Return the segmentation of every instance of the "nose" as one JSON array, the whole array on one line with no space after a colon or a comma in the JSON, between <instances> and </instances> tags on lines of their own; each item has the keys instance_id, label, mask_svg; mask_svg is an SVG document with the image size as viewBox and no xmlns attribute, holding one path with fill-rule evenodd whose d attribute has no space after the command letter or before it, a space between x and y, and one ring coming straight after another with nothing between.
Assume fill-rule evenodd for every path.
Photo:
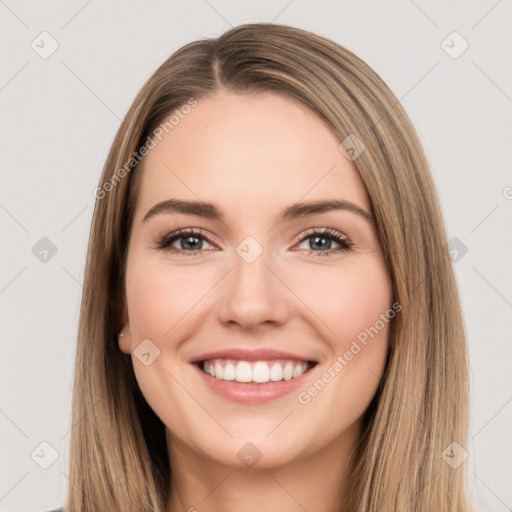
<instances>
[{"instance_id":1,"label":"nose","mask_svg":"<svg viewBox=\"0 0 512 512\"><path fill-rule=\"evenodd\" d=\"M285 323L291 311L290 294L283 281L271 267L265 251L255 261L248 262L238 255L234 255L234 267L225 278L217 308L217 316L220 322L227 325L235 324L246 329L254 329L264 325L281 325Z\"/></svg>"}]
</instances>

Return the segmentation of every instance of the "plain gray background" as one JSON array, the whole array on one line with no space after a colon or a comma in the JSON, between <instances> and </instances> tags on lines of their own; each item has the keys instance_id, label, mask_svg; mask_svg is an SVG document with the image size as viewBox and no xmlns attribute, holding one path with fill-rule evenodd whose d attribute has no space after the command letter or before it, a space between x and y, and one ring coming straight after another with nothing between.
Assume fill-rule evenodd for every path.
<instances>
[{"instance_id":1,"label":"plain gray background","mask_svg":"<svg viewBox=\"0 0 512 512\"><path fill-rule=\"evenodd\" d=\"M195 0L190 2L77 0L37 2L0 0L2 186L0 192L1 251L0 282L1 332L0 375L0 430L1 436L0 511L48 510L64 503L67 489L71 398L78 315L89 227L95 201L93 193L115 133L133 98L150 74L175 50L194 39L218 35L231 26L260 20L298 26L335 40L365 60L386 81L408 112L424 145L440 195L468 332L472 380L471 425L467 464L470 490L478 510L512 511L512 335L512 222L511 138L512 134L512 4L511 0L433 2L405 0L383 1L261 1Z\"/></svg>"}]
</instances>

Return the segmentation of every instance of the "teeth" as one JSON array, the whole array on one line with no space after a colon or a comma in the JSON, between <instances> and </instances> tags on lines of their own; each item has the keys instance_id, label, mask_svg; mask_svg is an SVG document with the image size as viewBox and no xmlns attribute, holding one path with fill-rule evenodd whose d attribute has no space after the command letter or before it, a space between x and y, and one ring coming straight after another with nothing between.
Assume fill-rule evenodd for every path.
<instances>
[{"instance_id":1,"label":"teeth","mask_svg":"<svg viewBox=\"0 0 512 512\"><path fill-rule=\"evenodd\" d=\"M266 383L270 381L274 382L296 378L303 374L309 367L308 362L301 362L282 360L272 362L260 361L254 362L229 360L225 359L214 359L216 360L205 361L202 366L203 371L213 377L218 379L230 381L235 380L242 383Z\"/></svg>"},{"instance_id":2,"label":"teeth","mask_svg":"<svg viewBox=\"0 0 512 512\"><path fill-rule=\"evenodd\" d=\"M252 370L250 364L247 362L243 361L239 362L236 368L236 380L239 382L251 382L252 380ZM218 378L223 378L219 376Z\"/></svg>"},{"instance_id":3,"label":"teeth","mask_svg":"<svg viewBox=\"0 0 512 512\"><path fill-rule=\"evenodd\" d=\"M269 376L270 380L275 381L279 381L283 379L283 375L284 373L283 369L281 365L277 363L274 363L270 369L270 374Z\"/></svg>"},{"instance_id":4,"label":"teeth","mask_svg":"<svg viewBox=\"0 0 512 512\"><path fill-rule=\"evenodd\" d=\"M283 372L285 381L286 380L290 380L293 376L293 372L294 366L292 363L288 363L285 367Z\"/></svg>"},{"instance_id":5,"label":"teeth","mask_svg":"<svg viewBox=\"0 0 512 512\"><path fill-rule=\"evenodd\" d=\"M304 369L299 365L297 365L293 367L292 378L296 378L302 374L303 372L304 374L305 369Z\"/></svg>"},{"instance_id":6,"label":"teeth","mask_svg":"<svg viewBox=\"0 0 512 512\"><path fill-rule=\"evenodd\" d=\"M228 362L224 368L223 380L235 380L236 378L236 373L235 366Z\"/></svg>"},{"instance_id":7,"label":"teeth","mask_svg":"<svg viewBox=\"0 0 512 512\"><path fill-rule=\"evenodd\" d=\"M252 371L252 379L254 382L263 383L270 381L270 372L269 368L267 364L263 362L257 362L254 367Z\"/></svg>"},{"instance_id":8,"label":"teeth","mask_svg":"<svg viewBox=\"0 0 512 512\"><path fill-rule=\"evenodd\" d=\"M221 379L223 379L224 370L220 363L220 362L217 361L215 364L215 376Z\"/></svg>"}]
</instances>

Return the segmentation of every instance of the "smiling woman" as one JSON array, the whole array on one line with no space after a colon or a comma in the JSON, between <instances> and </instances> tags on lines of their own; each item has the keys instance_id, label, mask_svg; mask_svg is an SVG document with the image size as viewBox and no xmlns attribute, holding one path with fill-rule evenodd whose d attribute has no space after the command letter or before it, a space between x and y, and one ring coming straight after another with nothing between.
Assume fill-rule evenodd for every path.
<instances>
[{"instance_id":1,"label":"smiling woman","mask_svg":"<svg viewBox=\"0 0 512 512\"><path fill-rule=\"evenodd\" d=\"M139 92L119 129L99 183L87 258L75 373L69 495L65 511L259 511L264 510L328 512L467 511L463 466L467 429L468 382L464 327L437 194L418 138L400 103L380 78L357 56L334 42L293 27L262 23L238 26L215 39L204 39L185 45L164 62Z\"/></svg>"}]
</instances>

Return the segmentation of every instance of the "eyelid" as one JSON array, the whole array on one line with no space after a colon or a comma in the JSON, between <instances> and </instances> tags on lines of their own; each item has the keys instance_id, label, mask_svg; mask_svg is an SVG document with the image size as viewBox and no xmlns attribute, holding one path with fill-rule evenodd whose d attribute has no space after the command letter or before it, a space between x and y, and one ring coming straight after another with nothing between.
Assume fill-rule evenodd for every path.
<instances>
[{"instance_id":1,"label":"eyelid","mask_svg":"<svg viewBox=\"0 0 512 512\"><path fill-rule=\"evenodd\" d=\"M193 235L199 235L208 241L210 244L221 245L216 237L212 235L204 229L200 228L190 227L185 228L179 228L163 235L158 238L159 241L170 240L173 238L178 238L182 236Z\"/></svg>"},{"instance_id":2,"label":"eyelid","mask_svg":"<svg viewBox=\"0 0 512 512\"><path fill-rule=\"evenodd\" d=\"M328 235L335 235L340 238L347 241L348 243L352 243L351 242L350 238L345 234L332 227L322 227L318 228L314 227L306 230L302 232L295 238L295 242L303 241L303 239L311 235L317 234Z\"/></svg>"},{"instance_id":3,"label":"eyelid","mask_svg":"<svg viewBox=\"0 0 512 512\"><path fill-rule=\"evenodd\" d=\"M334 249L330 249L326 251L314 251L311 249L298 249L308 255L313 254L316 256L328 256L336 254L349 252L353 250L357 247L345 233L341 232L334 228L330 227L326 227L318 228L314 227L301 233L296 239L296 243L301 243L313 236L317 236L333 240L339 247Z\"/></svg>"}]
</instances>

